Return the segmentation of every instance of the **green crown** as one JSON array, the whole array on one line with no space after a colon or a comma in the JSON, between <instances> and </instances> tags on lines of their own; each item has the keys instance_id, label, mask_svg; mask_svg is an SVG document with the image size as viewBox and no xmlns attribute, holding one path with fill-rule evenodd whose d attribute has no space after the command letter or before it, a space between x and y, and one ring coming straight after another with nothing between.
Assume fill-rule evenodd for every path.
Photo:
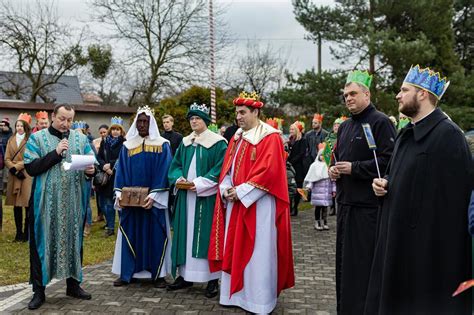
<instances>
[{"instance_id":1,"label":"green crown","mask_svg":"<svg viewBox=\"0 0 474 315\"><path fill-rule=\"evenodd\" d=\"M350 72L347 78L346 83L346 84L352 82L361 84L370 89L371 81L372 83L373 76L368 73L368 71L363 72L359 70L355 70L351 72Z\"/></svg>"}]
</instances>

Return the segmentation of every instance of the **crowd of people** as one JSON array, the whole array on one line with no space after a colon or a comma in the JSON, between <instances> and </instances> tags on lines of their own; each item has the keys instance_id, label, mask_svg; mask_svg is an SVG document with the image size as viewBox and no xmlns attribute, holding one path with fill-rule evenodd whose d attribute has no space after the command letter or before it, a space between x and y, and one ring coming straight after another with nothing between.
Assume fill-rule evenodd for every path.
<instances>
[{"instance_id":1,"label":"crowd of people","mask_svg":"<svg viewBox=\"0 0 474 315\"><path fill-rule=\"evenodd\" d=\"M173 129L173 116L162 115L164 132L160 133L154 110L147 106L139 107L130 129L125 131L121 117L113 117L109 125L99 126L100 138L92 139L84 122L74 122L74 107L57 104L49 121L47 112L36 113L37 125L31 130L32 117L23 113L17 119L13 134L6 119L1 124L5 169L8 176L6 205L13 206L17 231L15 240L30 242L30 277L34 293L28 307L36 310L46 301L45 286L54 278L67 278L67 295L80 299L92 299L91 295L81 288L83 239L88 236L92 222L91 191L95 190L98 212L97 221L105 221L105 237L113 236L117 230L112 269L117 276L112 286L125 286L140 279L151 279L155 288L173 291L189 287L196 283L206 283L205 298L219 297L220 304L239 307L252 313L270 313L275 308L279 294L295 284L290 217L297 217L300 199L308 200L314 207L314 227L316 231L329 230L328 215L337 215L336 268L337 309L339 314L471 313L471 295L450 296L460 283L471 278L471 240L468 231L468 209L474 182L472 156L462 131L436 106L450 83L438 73L417 66L410 69L397 96L400 114L399 122L377 110L371 99L370 88L373 76L358 70L349 73L344 89L344 99L351 116L335 119L329 132L322 128L324 114L314 113L311 130L305 133L304 122L296 121L290 125L288 139L282 135L282 120L277 118L261 121L263 104L256 94L242 93L234 99L237 127L210 131L210 109L204 104L191 104L186 116L193 131L184 137ZM62 162L71 162L71 155L94 155L96 162L80 170L67 171ZM175 280L170 283L164 279L170 275ZM117 211L119 215L118 230L115 225ZM23 207L26 212L23 225Z\"/></svg>"}]
</instances>

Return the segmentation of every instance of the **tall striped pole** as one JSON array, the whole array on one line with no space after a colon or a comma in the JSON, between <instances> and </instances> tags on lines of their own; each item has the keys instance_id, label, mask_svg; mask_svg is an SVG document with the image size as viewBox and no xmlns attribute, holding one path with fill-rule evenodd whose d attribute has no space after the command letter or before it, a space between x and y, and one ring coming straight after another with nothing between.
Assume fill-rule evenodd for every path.
<instances>
[{"instance_id":1,"label":"tall striped pole","mask_svg":"<svg viewBox=\"0 0 474 315\"><path fill-rule=\"evenodd\" d=\"M211 117L212 123L216 123L216 99L215 76L215 53L214 34L214 30L213 7L213 0L209 0L209 16L210 38L210 79L211 101Z\"/></svg>"}]
</instances>

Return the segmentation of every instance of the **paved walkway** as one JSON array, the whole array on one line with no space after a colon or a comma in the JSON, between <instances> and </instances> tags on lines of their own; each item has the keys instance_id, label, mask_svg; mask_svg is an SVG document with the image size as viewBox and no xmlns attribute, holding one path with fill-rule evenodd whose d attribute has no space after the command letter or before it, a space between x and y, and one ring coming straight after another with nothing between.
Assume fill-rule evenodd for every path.
<instances>
[{"instance_id":1,"label":"paved walkway","mask_svg":"<svg viewBox=\"0 0 474 315\"><path fill-rule=\"evenodd\" d=\"M65 296L65 281L59 281L47 287L46 291L47 301L38 311L47 314L81 314L86 313L93 314L116 313L174 314L221 314L246 313L239 308L222 308L218 303L218 298L208 299L204 297L205 285L197 285L181 291L169 292L163 289L155 289L151 283L134 283L124 287L113 287L112 283L116 277L111 272L111 261L97 265L86 267L84 271L84 288L94 296L90 301L81 301ZM308 210L299 213L298 217L292 219L296 284L294 288L284 291L279 298L274 314L335 314L335 217L329 217L330 231L319 232L313 229L313 210ZM30 313L26 307L32 294L31 289L24 284L0 288L0 313Z\"/></svg>"}]
</instances>

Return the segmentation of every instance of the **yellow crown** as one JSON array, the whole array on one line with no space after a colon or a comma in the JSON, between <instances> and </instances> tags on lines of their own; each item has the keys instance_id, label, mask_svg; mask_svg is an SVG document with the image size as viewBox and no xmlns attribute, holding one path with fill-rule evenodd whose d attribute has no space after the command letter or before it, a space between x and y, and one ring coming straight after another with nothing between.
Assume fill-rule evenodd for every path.
<instances>
[{"instance_id":1,"label":"yellow crown","mask_svg":"<svg viewBox=\"0 0 474 315\"><path fill-rule=\"evenodd\" d=\"M248 93L244 91L243 91L239 94L239 98L250 99L254 100L255 101L259 101L260 99L260 97L255 91L251 93Z\"/></svg>"}]
</instances>

